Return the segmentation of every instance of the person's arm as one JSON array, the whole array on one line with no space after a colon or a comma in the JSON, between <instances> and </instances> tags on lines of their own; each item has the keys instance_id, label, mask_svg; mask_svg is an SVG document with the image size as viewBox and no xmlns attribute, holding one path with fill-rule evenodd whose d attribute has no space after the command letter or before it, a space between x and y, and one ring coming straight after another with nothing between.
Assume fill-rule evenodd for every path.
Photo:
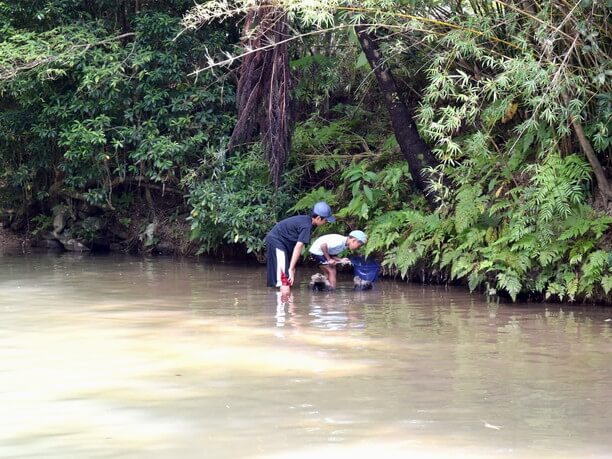
<instances>
[{"instance_id":1,"label":"person's arm","mask_svg":"<svg viewBox=\"0 0 612 459\"><path fill-rule=\"evenodd\" d=\"M301 256L301 251L304 246L304 242L297 242L293 250L289 266L289 281L292 286L295 278L296 266Z\"/></svg>"},{"instance_id":2,"label":"person's arm","mask_svg":"<svg viewBox=\"0 0 612 459\"><path fill-rule=\"evenodd\" d=\"M323 255L327 261L329 265L335 265L337 258L336 258L331 255L330 256L329 249L327 243L322 243L321 246L321 250L323 253Z\"/></svg>"}]
</instances>

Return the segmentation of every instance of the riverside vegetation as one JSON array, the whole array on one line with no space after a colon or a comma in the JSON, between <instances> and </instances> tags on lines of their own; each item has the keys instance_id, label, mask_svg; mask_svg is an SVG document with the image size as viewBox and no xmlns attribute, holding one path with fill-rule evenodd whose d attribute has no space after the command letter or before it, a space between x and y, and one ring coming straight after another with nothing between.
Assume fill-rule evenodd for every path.
<instances>
[{"instance_id":1,"label":"riverside vegetation","mask_svg":"<svg viewBox=\"0 0 612 459\"><path fill-rule=\"evenodd\" d=\"M527 0L304 2L210 2L194 7L191 1L148 1L14 0L0 3L0 214L3 224L38 244L56 245L73 250L108 249L143 252L261 254L264 235L278 218L307 209L319 199L331 203L340 219L326 230L341 233L361 227L370 235L366 252L381 259L387 273L409 280L466 284L470 290L519 298L612 302L612 202L610 142L611 111L609 2L587 0L574 4L556 0L544 4Z\"/></svg>"}]
</instances>

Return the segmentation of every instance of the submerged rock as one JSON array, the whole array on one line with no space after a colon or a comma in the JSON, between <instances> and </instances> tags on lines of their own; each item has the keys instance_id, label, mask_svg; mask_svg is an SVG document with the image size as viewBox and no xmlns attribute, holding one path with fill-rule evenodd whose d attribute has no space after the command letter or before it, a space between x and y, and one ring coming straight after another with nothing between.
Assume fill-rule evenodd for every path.
<instances>
[{"instance_id":1,"label":"submerged rock","mask_svg":"<svg viewBox=\"0 0 612 459\"><path fill-rule=\"evenodd\" d=\"M155 245L155 247L152 252L161 255L172 255L177 252L173 244L169 242L166 242L162 241Z\"/></svg>"},{"instance_id":2,"label":"submerged rock","mask_svg":"<svg viewBox=\"0 0 612 459\"><path fill-rule=\"evenodd\" d=\"M358 276L353 277L354 289L357 290L368 290L373 288L373 283L369 281L364 280Z\"/></svg>"},{"instance_id":3,"label":"submerged rock","mask_svg":"<svg viewBox=\"0 0 612 459\"><path fill-rule=\"evenodd\" d=\"M327 291L331 290L327 277L322 274L318 273L311 276L311 279L309 283L309 287L314 291Z\"/></svg>"},{"instance_id":4,"label":"submerged rock","mask_svg":"<svg viewBox=\"0 0 612 459\"><path fill-rule=\"evenodd\" d=\"M80 242L75 239L69 238L71 239L65 238L59 238L58 240L61 242L65 250L75 252L83 252L90 251L90 248L86 246Z\"/></svg>"},{"instance_id":5,"label":"submerged rock","mask_svg":"<svg viewBox=\"0 0 612 459\"><path fill-rule=\"evenodd\" d=\"M63 251L64 247L58 240L54 239L44 238L40 239L36 239L32 240L31 245L33 247L46 249L52 251Z\"/></svg>"}]
</instances>

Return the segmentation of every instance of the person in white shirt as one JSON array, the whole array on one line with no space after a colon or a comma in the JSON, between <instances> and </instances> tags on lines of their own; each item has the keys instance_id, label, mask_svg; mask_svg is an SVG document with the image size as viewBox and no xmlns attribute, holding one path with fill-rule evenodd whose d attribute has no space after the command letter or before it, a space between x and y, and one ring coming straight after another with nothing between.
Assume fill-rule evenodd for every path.
<instances>
[{"instance_id":1,"label":"person in white shirt","mask_svg":"<svg viewBox=\"0 0 612 459\"><path fill-rule=\"evenodd\" d=\"M337 256L347 248L352 251L356 250L363 246L367 241L367 236L363 231L355 230L350 232L348 236L344 236L339 234L327 234L316 239L309 248L309 252L312 258L316 260L328 279L328 289L335 289L337 284L336 275L336 264L349 262L348 258L341 258Z\"/></svg>"}]
</instances>

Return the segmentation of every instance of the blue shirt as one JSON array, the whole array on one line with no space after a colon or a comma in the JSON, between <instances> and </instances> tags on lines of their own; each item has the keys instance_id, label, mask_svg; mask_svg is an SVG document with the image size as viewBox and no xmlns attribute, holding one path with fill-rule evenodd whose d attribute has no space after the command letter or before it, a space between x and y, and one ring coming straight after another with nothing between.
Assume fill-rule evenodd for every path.
<instances>
[{"instance_id":1,"label":"blue shirt","mask_svg":"<svg viewBox=\"0 0 612 459\"><path fill-rule=\"evenodd\" d=\"M310 216L304 215L300 215L287 218L279 222L270 230L265 239L267 245L274 244L272 245L283 247L289 252L293 250L297 242L301 242L304 244L309 244L312 228L312 220Z\"/></svg>"}]
</instances>

